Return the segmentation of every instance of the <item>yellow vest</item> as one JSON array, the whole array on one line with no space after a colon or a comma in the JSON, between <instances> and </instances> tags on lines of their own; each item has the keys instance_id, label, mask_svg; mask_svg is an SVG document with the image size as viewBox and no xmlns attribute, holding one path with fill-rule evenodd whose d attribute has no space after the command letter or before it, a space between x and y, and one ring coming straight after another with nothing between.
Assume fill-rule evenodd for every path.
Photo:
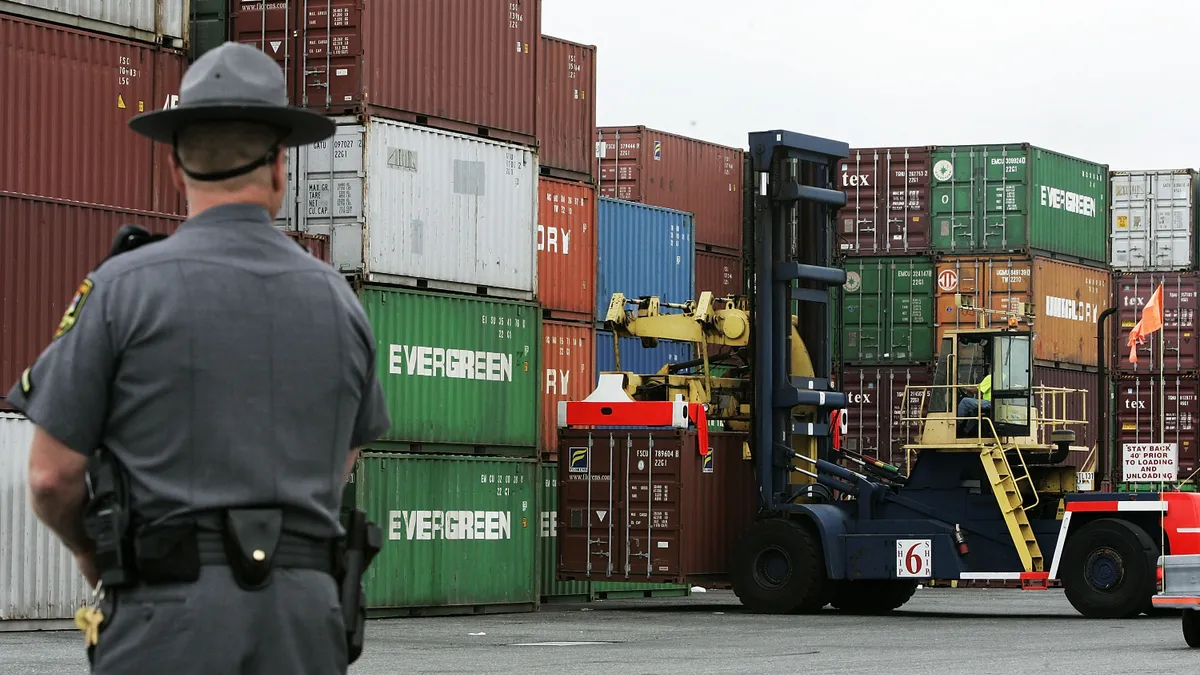
<instances>
[{"instance_id":1,"label":"yellow vest","mask_svg":"<svg viewBox=\"0 0 1200 675\"><path fill-rule=\"evenodd\" d=\"M982 400L991 401L992 385L991 375L989 373L981 382L979 385L979 392Z\"/></svg>"}]
</instances>

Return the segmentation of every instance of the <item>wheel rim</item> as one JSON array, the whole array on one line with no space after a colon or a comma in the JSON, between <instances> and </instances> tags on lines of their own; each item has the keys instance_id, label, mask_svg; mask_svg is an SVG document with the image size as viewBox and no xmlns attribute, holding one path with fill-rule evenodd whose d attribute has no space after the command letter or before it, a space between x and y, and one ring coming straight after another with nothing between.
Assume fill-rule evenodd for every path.
<instances>
[{"instance_id":1,"label":"wheel rim","mask_svg":"<svg viewBox=\"0 0 1200 675\"><path fill-rule=\"evenodd\" d=\"M1120 554L1108 547L1101 547L1091 552L1084 565L1086 579L1090 587L1100 591L1109 591L1119 586L1124 576L1124 567Z\"/></svg>"},{"instance_id":2,"label":"wheel rim","mask_svg":"<svg viewBox=\"0 0 1200 675\"><path fill-rule=\"evenodd\" d=\"M756 557L754 567L754 574L757 584L764 588L774 590L783 587L790 578L792 567L790 557L784 549L778 546L770 546L760 551Z\"/></svg>"}]
</instances>

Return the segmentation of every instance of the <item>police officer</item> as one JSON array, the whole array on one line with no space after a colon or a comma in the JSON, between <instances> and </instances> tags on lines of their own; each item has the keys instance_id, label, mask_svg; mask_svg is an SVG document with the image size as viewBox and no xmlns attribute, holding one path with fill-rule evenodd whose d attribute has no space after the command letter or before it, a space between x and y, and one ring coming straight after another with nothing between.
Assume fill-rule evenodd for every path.
<instances>
[{"instance_id":1,"label":"police officer","mask_svg":"<svg viewBox=\"0 0 1200 675\"><path fill-rule=\"evenodd\" d=\"M82 282L52 341L9 393L9 401L36 424L29 467L34 510L74 554L93 587L99 578L95 543L81 526L88 455L103 447L125 468L134 520L131 549L139 583L103 592L98 642L89 651L95 673L193 673L326 674L347 672L347 641L328 543L343 534L339 511L343 485L359 449L391 426L374 366L376 350L371 328L350 286L330 267L307 254L271 225L286 193L285 148L318 142L335 132L330 119L288 106L282 69L259 49L228 42L198 59L184 75L177 107L136 116L129 122L133 131L173 147L172 177L188 198L188 219L168 238L108 258Z\"/></svg>"}]
</instances>

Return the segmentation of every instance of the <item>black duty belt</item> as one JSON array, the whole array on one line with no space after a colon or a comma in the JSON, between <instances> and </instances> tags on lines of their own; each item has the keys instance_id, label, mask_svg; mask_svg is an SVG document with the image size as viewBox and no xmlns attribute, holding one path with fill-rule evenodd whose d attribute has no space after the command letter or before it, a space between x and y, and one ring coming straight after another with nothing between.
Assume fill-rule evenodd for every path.
<instances>
[{"instance_id":1,"label":"black duty belt","mask_svg":"<svg viewBox=\"0 0 1200 675\"><path fill-rule=\"evenodd\" d=\"M310 569L334 574L334 553L333 543L320 541L284 532L278 542L274 556L273 567L284 568ZM230 562L221 533L201 530L196 532L196 536L201 566L228 566Z\"/></svg>"}]
</instances>

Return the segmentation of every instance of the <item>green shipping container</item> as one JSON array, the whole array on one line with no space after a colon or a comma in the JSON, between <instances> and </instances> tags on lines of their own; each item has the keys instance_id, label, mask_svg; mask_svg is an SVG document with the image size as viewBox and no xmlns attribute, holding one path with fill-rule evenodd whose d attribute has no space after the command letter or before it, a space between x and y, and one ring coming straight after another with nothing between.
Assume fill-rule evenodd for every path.
<instances>
[{"instance_id":1,"label":"green shipping container","mask_svg":"<svg viewBox=\"0 0 1200 675\"><path fill-rule=\"evenodd\" d=\"M189 60L194 61L208 51L220 45L228 39L228 5L227 0L191 0L190 49Z\"/></svg>"},{"instance_id":2,"label":"green shipping container","mask_svg":"<svg viewBox=\"0 0 1200 675\"><path fill-rule=\"evenodd\" d=\"M368 606L376 617L399 610L465 608L484 609L488 606L530 611L537 606L537 460L520 458L496 458L365 452L355 469L356 503L383 530L383 547L368 570L364 582Z\"/></svg>"},{"instance_id":3,"label":"green shipping container","mask_svg":"<svg viewBox=\"0 0 1200 675\"><path fill-rule=\"evenodd\" d=\"M844 264L847 276L842 295L840 360L847 364L871 365L880 364L908 364L932 361L934 356L935 316L934 273L935 265L932 257L918 256L914 257L888 257L847 259Z\"/></svg>"},{"instance_id":4,"label":"green shipping container","mask_svg":"<svg viewBox=\"0 0 1200 675\"><path fill-rule=\"evenodd\" d=\"M460 452L470 445L474 452L526 456L535 454L539 439L540 310L536 304L404 289L365 286L359 293L374 332L377 352L377 372L383 387L393 425L373 448L405 451Z\"/></svg>"},{"instance_id":5,"label":"green shipping container","mask_svg":"<svg viewBox=\"0 0 1200 675\"><path fill-rule=\"evenodd\" d=\"M556 579L557 545L557 506L558 490L557 463L543 463L540 468L539 505L540 555L540 595L543 600L554 599L591 600L591 583L586 581L560 581Z\"/></svg>"},{"instance_id":6,"label":"green shipping container","mask_svg":"<svg viewBox=\"0 0 1200 675\"><path fill-rule=\"evenodd\" d=\"M1080 262L1107 265L1109 260L1108 195L1108 166L1083 160L1026 144L938 147L933 154L932 183L932 244L934 251L956 254L1023 253L1038 251Z\"/></svg>"}]
</instances>

